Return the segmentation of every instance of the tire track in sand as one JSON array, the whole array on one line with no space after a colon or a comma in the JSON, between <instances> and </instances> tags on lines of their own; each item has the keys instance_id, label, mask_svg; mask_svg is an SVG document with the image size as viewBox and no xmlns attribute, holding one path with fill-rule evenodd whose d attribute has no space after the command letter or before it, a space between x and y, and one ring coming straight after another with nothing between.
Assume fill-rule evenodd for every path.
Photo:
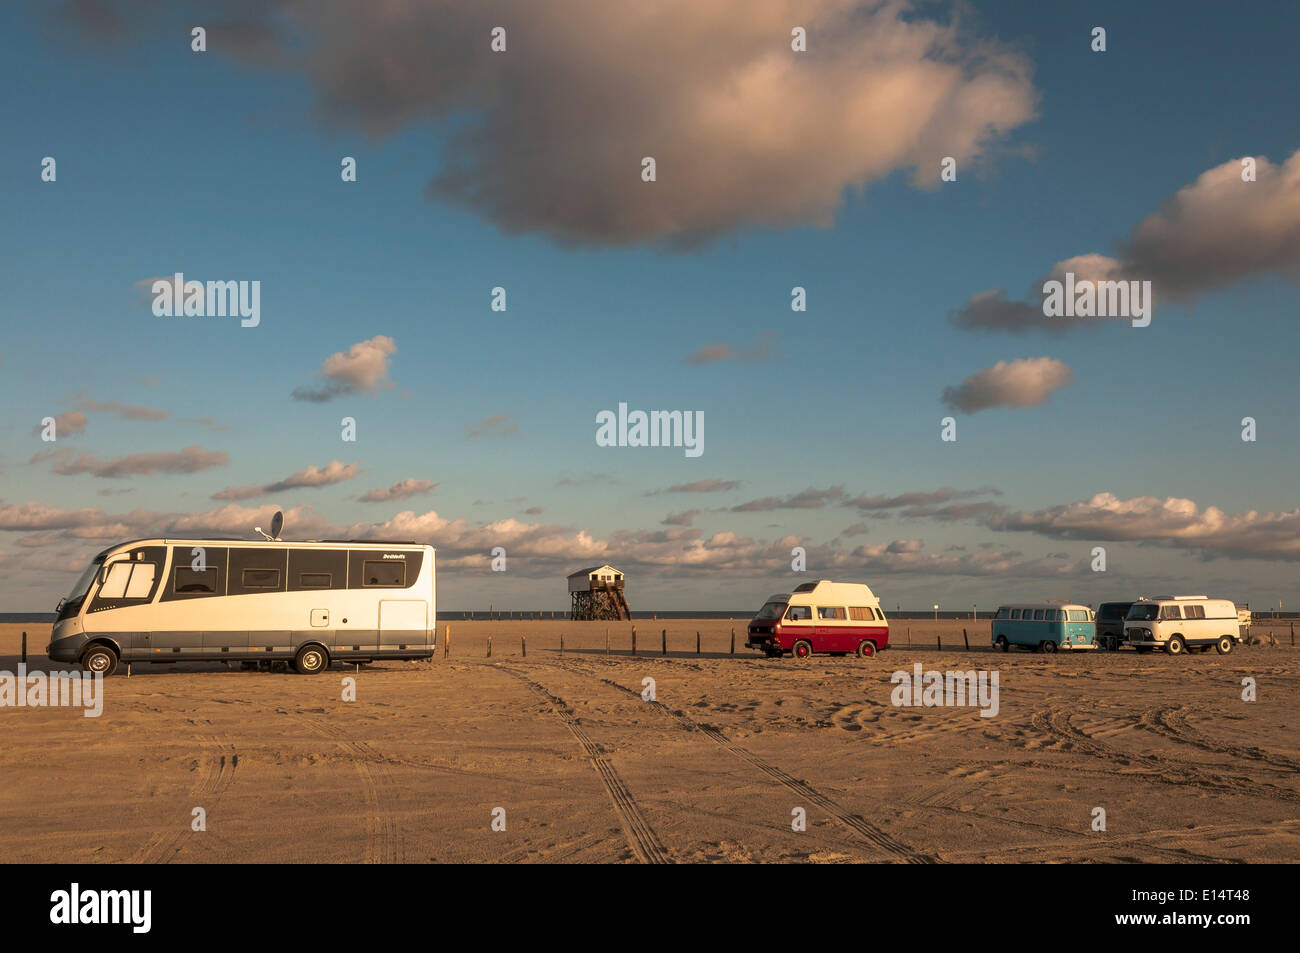
<instances>
[{"instance_id":1,"label":"tire track in sand","mask_svg":"<svg viewBox=\"0 0 1300 953\"><path fill-rule=\"evenodd\" d=\"M1215 742L1197 733L1197 729L1187 723L1188 707L1181 705L1155 707L1144 711L1138 723L1140 727L1161 735L1208 752L1259 762L1281 771L1292 773L1300 772L1300 761L1253 746L1223 744Z\"/></svg>"},{"instance_id":2,"label":"tire track in sand","mask_svg":"<svg viewBox=\"0 0 1300 953\"><path fill-rule=\"evenodd\" d=\"M202 750L201 774L191 786L189 796L194 806L204 808L206 818L233 782L239 761L239 756L233 744L211 735L201 735L196 738ZM127 862L133 863L154 864L170 862L183 848L176 843L191 828L187 825L155 831Z\"/></svg>"},{"instance_id":3,"label":"tire track in sand","mask_svg":"<svg viewBox=\"0 0 1300 953\"><path fill-rule=\"evenodd\" d=\"M644 817L635 799L621 777L601 751L600 747L588 736L571 708L560 698L538 683L517 672L497 665L498 670L522 681L534 692L544 699L582 746L605 787L627 836L630 847L643 863L670 863L667 851Z\"/></svg>"},{"instance_id":4,"label":"tire track in sand","mask_svg":"<svg viewBox=\"0 0 1300 953\"><path fill-rule=\"evenodd\" d=\"M717 728L697 722L683 713L670 709L657 701L645 702L662 714L691 730L699 732L739 759L746 762L797 795L817 805L831 817L869 843L898 860L916 864L936 863L932 856L919 853L845 808L804 781L796 778L733 741ZM600 681L640 700L641 694L614 681L573 665L554 663L562 669Z\"/></svg>"},{"instance_id":5,"label":"tire track in sand","mask_svg":"<svg viewBox=\"0 0 1300 953\"><path fill-rule=\"evenodd\" d=\"M367 833L367 842L364 862L368 864L400 863L404 861L405 839L400 830L396 815L396 785L382 755L365 742L350 738L343 728L315 719L308 718L303 721L312 730L335 743L339 750L351 761L361 782Z\"/></svg>"},{"instance_id":6,"label":"tire track in sand","mask_svg":"<svg viewBox=\"0 0 1300 953\"><path fill-rule=\"evenodd\" d=\"M1093 757L1115 764L1139 766L1141 773L1136 775L1155 782L1179 786L1193 786L1229 794L1300 802L1300 792L1260 782L1250 778L1226 776L1193 763L1124 751L1088 735L1072 724L1070 709L1050 707L1032 713L1031 723L1037 730L1071 748Z\"/></svg>"}]
</instances>

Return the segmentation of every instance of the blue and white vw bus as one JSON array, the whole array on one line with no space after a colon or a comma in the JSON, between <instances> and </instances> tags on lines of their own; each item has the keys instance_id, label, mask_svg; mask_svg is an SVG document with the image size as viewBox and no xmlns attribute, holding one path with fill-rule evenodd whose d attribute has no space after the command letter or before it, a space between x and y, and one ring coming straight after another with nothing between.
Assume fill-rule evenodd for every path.
<instances>
[{"instance_id":1,"label":"blue and white vw bus","mask_svg":"<svg viewBox=\"0 0 1300 953\"><path fill-rule=\"evenodd\" d=\"M1004 605L998 609L991 623L993 645L1005 652L1013 646L1020 646L1048 653L1064 650L1090 650L1096 648L1096 627L1094 613L1085 605L1061 602L1041 602Z\"/></svg>"}]
</instances>

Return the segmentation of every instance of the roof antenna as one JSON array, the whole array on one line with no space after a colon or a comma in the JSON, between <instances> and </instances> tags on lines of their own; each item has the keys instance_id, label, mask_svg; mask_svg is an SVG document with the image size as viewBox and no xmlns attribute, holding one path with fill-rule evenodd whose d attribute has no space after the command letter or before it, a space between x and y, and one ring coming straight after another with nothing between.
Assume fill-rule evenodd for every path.
<instances>
[{"instance_id":1,"label":"roof antenna","mask_svg":"<svg viewBox=\"0 0 1300 953\"><path fill-rule=\"evenodd\" d=\"M283 525L283 515L282 511L277 511L273 516L271 522L271 531L269 535L263 531L261 527L255 527L255 531L261 535L268 541L280 541L280 535Z\"/></svg>"}]
</instances>

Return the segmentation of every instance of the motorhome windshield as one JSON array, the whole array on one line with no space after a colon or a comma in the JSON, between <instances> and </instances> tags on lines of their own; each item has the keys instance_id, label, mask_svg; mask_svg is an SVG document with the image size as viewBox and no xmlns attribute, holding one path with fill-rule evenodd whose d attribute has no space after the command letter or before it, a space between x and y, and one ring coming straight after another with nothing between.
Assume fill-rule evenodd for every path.
<instances>
[{"instance_id":1,"label":"motorhome windshield","mask_svg":"<svg viewBox=\"0 0 1300 953\"><path fill-rule=\"evenodd\" d=\"M772 620L780 618L785 606L784 602L773 601L767 603L760 609L755 618L757 620Z\"/></svg>"},{"instance_id":2,"label":"motorhome windshield","mask_svg":"<svg viewBox=\"0 0 1300 953\"><path fill-rule=\"evenodd\" d=\"M1130 620L1141 621L1152 621L1158 618L1159 612L1159 606L1155 604L1136 604L1131 607L1126 618Z\"/></svg>"},{"instance_id":3,"label":"motorhome windshield","mask_svg":"<svg viewBox=\"0 0 1300 953\"><path fill-rule=\"evenodd\" d=\"M59 619L71 617L79 611L87 593L93 583L103 563L99 561L95 561L87 568L74 584L69 594L60 604L58 615Z\"/></svg>"}]
</instances>

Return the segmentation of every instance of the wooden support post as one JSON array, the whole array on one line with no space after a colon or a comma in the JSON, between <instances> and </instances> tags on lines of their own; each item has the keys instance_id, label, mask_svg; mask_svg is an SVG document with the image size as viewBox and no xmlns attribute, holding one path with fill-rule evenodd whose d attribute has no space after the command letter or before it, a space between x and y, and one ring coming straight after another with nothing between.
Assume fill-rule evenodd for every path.
<instances>
[{"instance_id":1,"label":"wooden support post","mask_svg":"<svg viewBox=\"0 0 1300 953\"><path fill-rule=\"evenodd\" d=\"M731 631L730 654L735 655L735 631L734 626Z\"/></svg>"},{"instance_id":2,"label":"wooden support post","mask_svg":"<svg viewBox=\"0 0 1300 953\"><path fill-rule=\"evenodd\" d=\"M667 652L666 645L666 628L661 631L661 654L665 656Z\"/></svg>"},{"instance_id":3,"label":"wooden support post","mask_svg":"<svg viewBox=\"0 0 1300 953\"><path fill-rule=\"evenodd\" d=\"M635 624L632 628L632 655L635 656L636 654L636 629Z\"/></svg>"},{"instance_id":4,"label":"wooden support post","mask_svg":"<svg viewBox=\"0 0 1300 953\"><path fill-rule=\"evenodd\" d=\"M909 647L911 646L910 637L910 626L908 626L907 629L907 643Z\"/></svg>"},{"instance_id":5,"label":"wooden support post","mask_svg":"<svg viewBox=\"0 0 1300 953\"><path fill-rule=\"evenodd\" d=\"M697 638L696 653L698 656L701 652L701 638L699 630L697 630Z\"/></svg>"},{"instance_id":6,"label":"wooden support post","mask_svg":"<svg viewBox=\"0 0 1300 953\"><path fill-rule=\"evenodd\" d=\"M521 651L522 657L526 658L527 653L526 646L526 635L521 636Z\"/></svg>"},{"instance_id":7,"label":"wooden support post","mask_svg":"<svg viewBox=\"0 0 1300 953\"><path fill-rule=\"evenodd\" d=\"M970 648L966 628L963 628L963 637L966 649L968 652Z\"/></svg>"},{"instance_id":8,"label":"wooden support post","mask_svg":"<svg viewBox=\"0 0 1300 953\"><path fill-rule=\"evenodd\" d=\"M942 651L941 634L936 634L937 647L937 651Z\"/></svg>"},{"instance_id":9,"label":"wooden support post","mask_svg":"<svg viewBox=\"0 0 1300 953\"><path fill-rule=\"evenodd\" d=\"M27 635L26 631L22 631L21 652L21 662L25 664L27 660Z\"/></svg>"},{"instance_id":10,"label":"wooden support post","mask_svg":"<svg viewBox=\"0 0 1300 953\"><path fill-rule=\"evenodd\" d=\"M564 651L564 636L561 632L560 639L560 654L562 658Z\"/></svg>"},{"instance_id":11,"label":"wooden support post","mask_svg":"<svg viewBox=\"0 0 1300 953\"><path fill-rule=\"evenodd\" d=\"M492 637L489 635L487 643L487 657L491 659L492 653Z\"/></svg>"},{"instance_id":12,"label":"wooden support post","mask_svg":"<svg viewBox=\"0 0 1300 953\"><path fill-rule=\"evenodd\" d=\"M446 627L444 639L444 658L448 657L451 643L451 628L449 623Z\"/></svg>"}]
</instances>

